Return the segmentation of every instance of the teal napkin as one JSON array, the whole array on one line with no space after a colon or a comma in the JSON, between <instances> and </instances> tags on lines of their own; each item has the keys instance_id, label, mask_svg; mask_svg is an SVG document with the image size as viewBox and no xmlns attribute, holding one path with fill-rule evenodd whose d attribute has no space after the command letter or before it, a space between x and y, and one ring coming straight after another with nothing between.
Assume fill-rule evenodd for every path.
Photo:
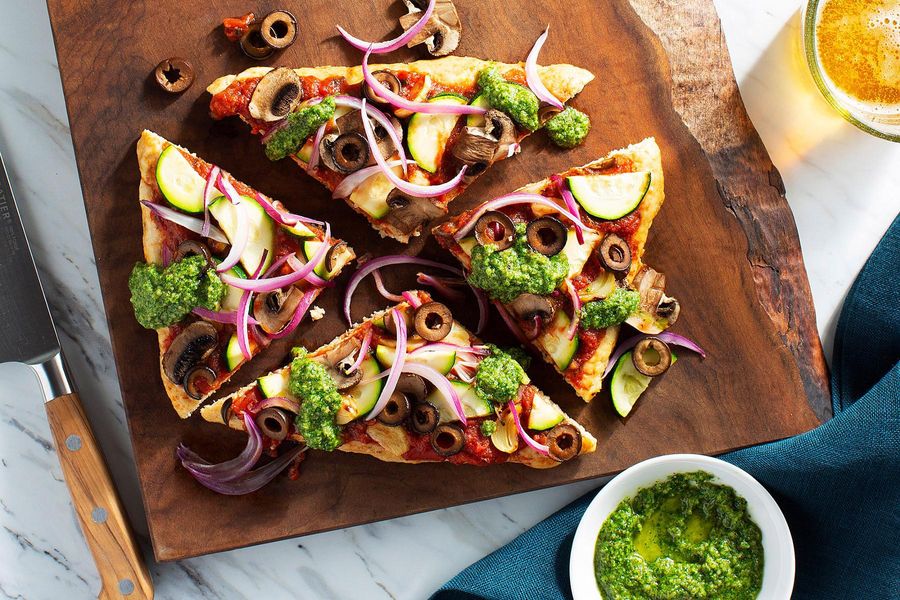
<instances>
[{"instance_id":1,"label":"teal napkin","mask_svg":"<svg viewBox=\"0 0 900 600\"><path fill-rule=\"evenodd\" d=\"M787 518L795 544L797 569L794 598L816 600L839 599L900 600L900 355L900 216L897 217L867 262L847 296L836 331L832 371L832 400L835 417L816 429L796 437L727 454L721 457L754 475L773 495ZM531 600L571 597L568 576L569 551L577 524L596 492L592 492L567 506L495 552L462 571L432 596L432 600Z\"/></svg>"}]
</instances>

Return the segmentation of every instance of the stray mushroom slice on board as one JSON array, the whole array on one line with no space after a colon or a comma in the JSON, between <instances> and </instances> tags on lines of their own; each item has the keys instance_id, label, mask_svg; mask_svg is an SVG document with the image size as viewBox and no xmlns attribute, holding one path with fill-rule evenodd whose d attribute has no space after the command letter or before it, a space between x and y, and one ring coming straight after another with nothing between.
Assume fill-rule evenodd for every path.
<instances>
[{"instance_id":1,"label":"stray mushroom slice on board","mask_svg":"<svg viewBox=\"0 0 900 600\"><path fill-rule=\"evenodd\" d=\"M408 47L412 48L424 42L430 54L434 56L445 56L451 54L458 46L462 30L461 23L456 8L451 0L437 0L432 15L420 32L409 41ZM405 31L410 29L420 18L427 3L425 0L403 0L411 12L400 17L400 23Z\"/></svg>"}]
</instances>

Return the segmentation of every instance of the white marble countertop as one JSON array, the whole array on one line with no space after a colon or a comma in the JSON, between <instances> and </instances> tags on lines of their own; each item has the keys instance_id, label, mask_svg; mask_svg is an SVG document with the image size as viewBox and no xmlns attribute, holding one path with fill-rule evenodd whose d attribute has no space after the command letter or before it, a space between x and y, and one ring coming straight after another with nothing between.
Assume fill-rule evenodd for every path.
<instances>
[{"instance_id":1,"label":"white marble countertop","mask_svg":"<svg viewBox=\"0 0 900 600\"><path fill-rule=\"evenodd\" d=\"M747 109L783 176L800 235L822 336L829 356L833 330L842 299L867 256L900 209L900 146L865 135L836 116L814 88L797 50L798 16L795 2L717 0L734 66ZM0 45L0 144L72 370L118 486L149 556L149 545L99 292L46 7L42 2L4 3L5 32ZM385 522L151 567L158 599L264 597L421 599L468 564L484 556L594 486L597 482L588 482ZM7 598L85 598L96 595L100 583L77 523L52 444L37 384L24 366L0 365L0 594Z\"/></svg>"}]
</instances>

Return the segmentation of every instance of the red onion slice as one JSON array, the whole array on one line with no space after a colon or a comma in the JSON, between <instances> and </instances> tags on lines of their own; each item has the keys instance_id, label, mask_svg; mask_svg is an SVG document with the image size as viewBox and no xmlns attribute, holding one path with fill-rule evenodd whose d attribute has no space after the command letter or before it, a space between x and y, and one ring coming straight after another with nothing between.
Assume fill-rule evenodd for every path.
<instances>
[{"instance_id":1,"label":"red onion slice","mask_svg":"<svg viewBox=\"0 0 900 600\"><path fill-rule=\"evenodd\" d=\"M386 130L394 145L398 153L404 172L407 172L408 162L403 145L403 140L401 136L394 127L387 115L373 105L365 103L361 100L351 96L342 95L334 97L336 106L343 106L365 111L366 114L373 118Z\"/></svg>"},{"instance_id":2,"label":"red onion slice","mask_svg":"<svg viewBox=\"0 0 900 600\"><path fill-rule=\"evenodd\" d=\"M229 242L223 231L214 225L211 225L209 230L208 235L203 234L203 228L204 222L200 219L193 217L170 208L163 205L153 203L142 199L140 203L161 218L176 224L188 230L221 243L227 244Z\"/></svg>"},{"instance_id":3,"label":"red onion slice","mask_svg":"<svg viewBox=\"0 0 900 600\"><path fill-rule=\"evenodd\" d=\"M536 442L527 432L521 423L517 409L514 400L509 400L508 406L513 416L516 427L519 434L522 439L527 445L540 454L545 456L549 456L549 450L548 446Z\"/></svg>"},{"instance_id":4,"label":"red onion slice","mask_svg":"<svg viewBox=\"0 0 900 600\"><path fill-rule=\"evenodd\" d=\"M373 330L370 326L365 336L358 351L358 355L349 371L354 372L360 367L368 352L373 335Z\"/></svg>"},{"instance_id":5,"label":"red onion slice","mask_svg":"<svg viewBox=\"0 0 900 600\"><path fill-rule=\"evenodd\" d=\"M462 352L480 356L485 356L489 354L489 350L484 346L467 346L445 342L431 342L423 345L411 351L409 354L414 355L424 352L446 350L452 350L456 352Z\"/></svg>"},{"instance_id":6,"label":"red onion slice","mask_svg":"<svg viewBox=\"0 0 900 600\"><path fill-rule=\"evenodd\" d=\"M254 410L256 414L265 409L271 407L284 409L295 414L299 412L300 405L298 401L292 398L281 396L276 396L264 400L256 405L255 405Z\"/></svg>"},{"instance_id":7,"label":"red onion slice","mask_svg":"<svg viewBox=\"0 0 900 600\"><path fill-rule=\"evenodd\" d=\"M655 337L670 345L682 347L686 348L699 354L702 358L706 358L706 352L697 344L688 338L684 336L670 332L662 332L651 336L643 334L637 334L620 343L610 357L602 377L605 378L613 369L618 360L622 355L636 346L638 342L647 337Z\"/></svg>"},{"instance_id":8,"label":"red onion slice","mask_svg":"<svg viewBox=\"0 0 900 600\"><path fill-rule=\"evenodd\" d=\"M236 326L238 342L239 347L245 360L250 360L252 356L249 337L250 302L252 294L246 290L242 295L236 312L237 316ZM259 277L268 252L268 250L264 250L261 256L260 262L255 271L250 277L255 280ZM224 282L226 275L221 276Z\"/></svg>"},{"instance_id":9,"label":"red onion slice","mask_svg":"<svg viewBox=\"0 0 900 600\"><path fill-rule=\"evenodd\" d=\"M211 170L207 177L203 195L204 199L204 219L201 234L205 237L209 237L211 225L211 218L209 210L209 203L212 190L213 191L217 191L215 188L215 183L217 180L221 169L217 166L212 166Z\"/></svg>"},{"instance_id":10,"label":"red onion slice","mask_svg":"<svg viewBox=\"0 0 900 600\"><path fill-rule=\"evenodd\" d=\"M411 291L405 291L401 294L403 298L412 308L416 309L422 304L419 300Z\"/></svg>"},{"instance_id":11,"label":"red onion slice","mask_svg":"<svg viewBox=\"0 0 900 600\"><path fill-rule=\"evenodd\" d=\"M386 87L373 76L368 61L372 50L368 50L365 54L361 65L364 79L376 95L389 103L396 108L418 113L435 114L451 114L462 115L475 114L482 115L488 112L486 108L470 105L462 105L446 103L436 103L411 101L395 93Z\"/></svg>"},{"instance_id":12,"label":"red onion slice","mask_svg":"<svg viewBox=\"0 0 900 600\"><path fill-rule=\"evenodd\" d=\"M517 192L496 198L481 205L467 223L454 234L454 239L458 241L466 236L474 227L476 222L485 212L517 204L538 204L557 211L571 221L576 228L587 230L588 228L577 215L562 207L548 198L537 194L521 192Z\"/></svg>"},{"instance_id":13,"label":"red onion slice","mask_svg":"<svg viewBox=\"0 0 900 600\"><path fill-rule=\"evenodd\" d=\"M385 287L383 279L379 270L375 270L372 274L376 287L379 292L384 298L393 302L403 302L405 298L401 295L395 294L391 292Z\"/></svg>"},{"instance_id":14,"label":"red onion slice","mask_svg":"<svg viewBox=\"0 0 900 600\"><path fill-rule=\"evenodd\" d=\"M320 144L326 130L327 122L319 127L313 139L313 146L310 155L309 162L307 168L307 172L311 172L316 168L318 164L320 151L319 150Z\"/></svg>"},{"instance_id":15,"label":"red onion slice","mask_svg":"<svg viewBox=\"0 0 900 600\"><path fill-rule=\"evenodd\" d=\"M449 284L444 279L421 273L417 273L417 282L422 285L432 287L440 294L452 300L461 301L464 296L460 291L451 288Z\"/></svg>"},{"instance_id":16,"label":"red onion slice","mask_svg":"<svg viewBox=\"0 0 900 600\"><path fill-rule=\"evenodd\" d=\"M350 34L340 26L337 26L338 31L351 46L361 51L369 50L374 53L378 54L391 52L400 48L408 43L427 23L433 12L437 0L430 0L420 19L408 30L396 38L380 42L367 42L355 37Z\"/></svg>"},{"instance_id":17,"label":"red onion slice","mask_svg":"<svg viewBox=\"0 0 900 600\"><path fill-rule=\"evenodd\" d=\"M397 176L386 162L377 144L371 124L364 110L362 120L370 151L385 177L399 189L412 196L426 198L441 196L456 188L462 181L468 166L464 164L458 174L452 179L442 184L434 185L421 185L411 183ZM362 100L362 106L366 107L366 100Z\"/></svg>"},{"instance_id":18,"label":"red onion slice","mask_svg":"<svg viewBox=\"0 0 900 600\"><path fill-rule=\"evenodd\" d=\"M578 326L580 317L581 301L580 297L572 282L568 280L566 282L566 287L573 306L573 315L567 333L569 340L572 340L575 336Z\"/></svg>"},{"instance_id":19,"label":"red onion slice","mask_svg":"<svg viewBox=\"0 0 900 600\"><path fill-rule=\"evenodd\" d=\"M551 181L556 187L566 205L567 209L574 215L580 215L580 211L578 203L569 189L563 178L558 175L551 175ZM576 227L575 231L577 240L580 246L585 243L584 235L582 229Z\"/></svg>"},{"instance_id":20,"label":"red onion slice","mask_svg":"<svg viewBox=\"0 0 900 600\"><path fill-rule=\"evenodd\" d=\"M359 170L345 177L335 188L332 194L332 199L347 198L364 182L369 178L382 171L381 165L376 164ZM393 168L402 165L402 161L398 159L387 161L388 168Z\"/></svg>"},{"instance_id":21,"label":"red onion slice","mask_svg":"<svg viewBox=\"0 0 900 600\"><path fill-rule=\"evenodd\" d=\"M269 334L272 339L280 339L289 336L294 332L312 304L316 297L317 290L313 289L305 292L301 300L298 304L290 321L285 328L278 332L273 334Z\"/></svg>"},{"instance_id":22,"label":"red onion slice","mask_svg":"<svg viewBox=\"0 0 900 600\"><path fill-rule=\"evenodd\" d=\"M237 222L236 225L236 239L231 241L231 247L228 254L216 268L216 272L223 273L231 269L239 262L249 240L249 223L246 204L241 203L236 205ZM264 263L260 260L260 266Z\"/></svg>"},{"instance_id":23,"label":"red onion slice","mask_svg":"<svg viewBox=\"0 0 900 600\"><path fill-rule=\"evenodd\" d=\"M238 319L238 315L237 311L226 312L214 311L200 307L195 307L192 312L205 320L221 323L230 324L237 324ZM258 323L253 317L249 317L248 321L250 325L257 325Z\"/></svg>"},{"instance_id":24,"label":"red onion slice","mask_svg":"<svg viewBox=\"0 0 900 600\"><path fill-rule=\"evenodd\" d=\"M459 396L455 389L447 378L435 369L426 365L411 362L407 362L402 370L403 372L418 375L433 385L445 398L449 400L458 418L464 426L467 425L467 419Z\"/></svg>"},{"instance_id":25,"label":"red onion slice","mask_svg":"<svg viewBox=\"0 0 900 600\"><path fill-rule=\"evenodd\" d=\"M229 200L233 205L240 205L240 196L224 172L220 172L218 177L217 186Z\"/></svg>"},{"instance_id":26,"label":"red onion slice","mask_svg":"<svg viewBox=\"0 0 900 600\"><path fill-rule=\"evenodd\" d=\"M549 28L549 24L544 32L539 36L527 57L525 64L526 81L528 86L538 99L560 110L564 110L564 104L560 101L545 87L540 78L537 65L537 59L541 49L548 36Z\"/></svg>"},{"instance_id":27,"label":"red onion slice","mask_svg":"<svg viewBox=\"0 0 900 600\"><path fill-rule=\"evenodd\" d=\"M379 414L386 404L395 390L398 379L404 368L406 357L407 335L406 324L398 309L394 308L390 311L397 330L394 360L387 379L376 404L370 412L365 418L367 420L373 419Z\"/></svg>"},{"instance_id":28,"label":"red onion slice","mask_svg":"<svg viewBox=\"0 0 900 600\"><path fill-rule=\"evenodd\" d=\"M299 222L324 226L324 222L288 212L284 208L280 203L271 201L261 194L257 192L256 197L256 201L264 210L270 218L280 225L288 227L296 226Z\"/></svg>"},{"instance_id":29,"label":"red onion slice","mask_svg":"<svg viewBox=\"0 0 900 600\"><path fill-rule=\"evenodd\" d=\"M481 334L487 324L489 315L488 300L487 296L484 291L478 288L470 286L470 288L475 295L479 311L479 318L476 330L476 334Z\"/></svg>"},{"instance_id":30,"label":"red onion slice","mask_svg":"<svg viewBox=\"0 0 900 600\"><path fill-rule=\"evenodd\" d=\"M305 281L316 287L331 287L335 284L331 281L327 281L316 275L314 271L310 271L304 278ZM287 255L287 263L294 271L298 271L304 267L304 263L294 254Z\"/></svg>"}]
</instances>

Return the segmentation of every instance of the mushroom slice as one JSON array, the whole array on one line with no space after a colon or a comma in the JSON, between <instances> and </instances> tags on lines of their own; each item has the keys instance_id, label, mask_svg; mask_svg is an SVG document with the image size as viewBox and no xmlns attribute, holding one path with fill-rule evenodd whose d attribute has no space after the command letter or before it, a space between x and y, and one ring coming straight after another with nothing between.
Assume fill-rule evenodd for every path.
<instances>
[{"instance_id":1,"label":"mushroom slice","mask_svg":"<svg viewBox=\"0 0 900 600\"><path fill-rule=\"evenodd\" d=\"M182 385L188 395L195 400L201 399L211 388L216 378L216 374L210 367L203 365L198 365L191 368L186 374Z\"/></svg>"},{"instance_id":2,"label":"mushroom slice","mask_svg":"<svg viewBox=\"0 0 900 600\"><path fill-rule=\"evenodd\" d=\"M333 379L338 390L346 390L358 384L362 378L362 370L354 367L355 359L354 361L355 352L352 352L338 361L333 365L329 366L327 370L332 379Z\"/></svg>"},{"instance_id":3,"label":"mushroom slice","mask_svg":"<svg viewBox=\"0 0 900 600\"><path fill-rule=\"evenodd\" d=\"M339 134L350 133L356 133L360 135L365 143L364 127L362 122L360 110L353 110L338 118L335 123ZM373 120L372 124L374 136L376 140L378 148L386 159L392 156L395 152L395 146L387 130L379 123ZM402 141L403 135L403 129L399 122L396 118L389 117L394 129ZM374 162L374 160L368 160L367 164ZM368 152L368 146L366 141L366 148Z\"/></svg>"},{"instance_id":4,"label":"mushroom slice","mask_svg":"<svg viewBox=\"0 0 900 600\"><path fill-rule=\"evenodd\" d=\"M553 217L547 216L535 220L529 223L526 230L526 238L529 245L537 252L543 255L550 257L554 256L564 249L566 244L568 232L566 227L557 219Z\"/></svg>"},{"instance_id":5,"label":"mushroom slice","mask_svg":"<svg viewBox=\"0 0 900 600\"><path fill-rule=\"evenodd\" d=\"M466 174L467 180L476 177L485 171L494 160L500 144L499 140L488 134L483 128L466 126L451 149L451 155L468 167Z\"/></svg>"},{"instance_id":6,"label":"mushroom slice","mask_svg":"<svg viewBox=\"0 0 900 600\"><path fill-rule=\"evenodd\" d=\"M278 67L262 77L254 90L248 108L252 118L268 122L275 121L285 118L298 104L302 94L301 81L299 77L292 69L284 67Z\"/></svg>"},{"instance_id":7,"label":"mushroom slice","mask_svg":"<svg viewBox=\"0 0 900 600\"><path fill-rule=\"evenodd\" d=\"M180 385L184 381L188 371L211 355L218 343L218 331L212 324L205 321L195 321L177 335L163 357L163 370L167 377L173 382Z\"/></svg>"},{"instance_id":8,"label":"mushroom slice","mask_svg":"<svg viewBox=\"0 0 900 600\"><path fill-rule=\"evenodd\" d=\"M513 245L515 237L515 228L511 219L504 213L497 211L488 211L477 220L474 228L476 241L482 245L493 244L501 251L507 249Z\"/></svg>"},{"instance_id":9,"label":"mushroom slice","mask_svg":"<svg viewBox=\"0 0 900 600\"><path fill-rule=\"evenodd\" d=\"M640 331L651 335L660 333L676 322L680 314L680 305L678 300L665 294L666 279L664 275L647 266L643 266L638 272L632 284L640 294L640 303L638 311L625 321Z\"/></svg>"},{"instance_id":10,"label":"mushroom slice","mask_svg":"<svg viewBox=\"0 0 900 600\"><path fill-rule=\"evenodd\" d=\"M330 274L336 269L343 254L349 251L349 247L345 241L341 240L334 244L327 250L323 260L325 265L326 272Z\"/></svg>"},{"instance_id":11,"label":"mushroom slice","mask_svg":"<svg viewBox=\"0 0 900 600\"><path fill-rule=\"evenodd\" d=\"M411 196L395 188L388 195L386 201L390 210L383 220L405 234L411 234L433 219L443 215L445 211L427 198Z\"/></svg>"},{"instance_id":12,"label":"mushroom slice","mask_svg":"<svg viewBox=\"0 0 900 600\"><path fill-rule=\"evenodd\" d=\"M495 160L506 158L509 154L509 149L517 141L515 125L510 117L501 111L494 109L490 109L484 116L485 121L484 130L490 136L496 138L499 142L494 158Z\"/></svg>"},{"instance_id":13,"label":"mushroom slice","mask_svg":"<svg viewBox=\"0 0 900 600\"><path fill-rule=\"evenodd\" d=\"M395 388L395 390L404 394L418 402L423 401L427 394L428 390L425 380L421 376L410 373L401 373Z\"/></svg>"},{"instance_id":14,"label":"mushroom slice","mask_svg":"<svg viewBox=\"0 0 900 600\"><path fill-rule=\"evenodd\" d=\"M445 56L453 52L458 46L462 30L461 23L455 7L451 0L437 0L433 13L420 32L410 40L407 45L410 49L417 45L424 43L432 56ZM411 12L400 17L400 23L404 30L408 30L422 17L423 3L412 0L403 0Z\"/></svg>"},{"instance_id":15,"label":"mushroom slice","mask_svg":"<svg viewBox=\"0 0 900 600\"><path fill-rule=\"evenodd\" d=\"M537 317L544 322L548 321L553 315L555 311L553 303L546 297L529 293L524 293L516 297L508 306L515 316L521 320L530 321Z\"/></svg>"},{"instance_id":16,"label":"mushroom slice","mask_svg":"<svg viewBox=\"0 0 900 600\"><path fill-rule=\"evenodd\" d=\"M459 453L464 448L466 441L465 433L462 427L456 424L445 423L439 425L432 431L430 439L431 445L435 452L441 456L448 457Z\"/></svg>"},{"instance_id":17,"label":"mushroom slice","mask_svg":"<svg viewBox=\"0 0 900 600\"><path fill-rule=\"evenodd\" d=\"M185 240L179 244L174 255L173 262L178 262L187 257L195 255L202 256L206 261L208 266L213 266L213 264L210 250L205 244L192 240Z\"/></svg>"},{"instance_id":18,"label":"mushroom slice","mask_svg":"<svg viewBox=\"0 0 900 600\"><path fill-rule=\"evenodd\" d=\"M384 325L386 330L396 338L397 332L396 325L393 320L393 310L384 316ZM407 332L411 331L414 326L414 320L412 312L408 310L404 311L400 311L405 323Z\"/></svg>"},{"instance_id":19,"label":"mushroom slice","mask_svg":"<svg viewBox=\"0 0 900 600\"><path fill-rule=\"evenodd\" d=\"M608 270L620 275L624 275L630 270L632 257L630 248L627 242L622 238L616 234L610 233L604 237L599 248L599 257L601 262Z\"/></svg>"},{"instance_id":20,"label":"mushroom slice","mask_svg":"<svg viewBox=\"0 0 900 600\"><path fill-rule=\"evenodd\" d=\"M432 301L422 305L415 311L414 324L416 333L428 342L436 342L442 340L450 333L454 320L449 308L445 305L439 302Z\"/></svg>"},{"instance_id":21,"label":"mushroom slice","mask_svg":"<svg viewBox=\"0 0 900 600\"><path fill-rule=\"evenodd\" d=\"M417 433L424 434L432 433L438 425L440 418L439 410L429 402L418 402L412 409L409 421L410 428Z\"/></svg>"},{"instance_id":22,"label":"mushroom slice","mask_svg":"<svg viewBox=\"0 0 900 600\"><path fill-rule=\"evenodd\" d=\"M284 440L288 435L290 423L290 419L284 410L276 407L270 407L262 410L256 415L255 420L262 434L274 440L279 441Z\"/></svg>"},{"instance_id":23,"label":"mushroom slice","mask_svg":"<svg viewBox=\"0 0 900 600\"><path fill-rule=\"evenodd\" d=\"M402 95L402 85L398 77L392 72L385 70L380 70L372 73L372 75L376 80L395 94ZM381 104L387 103L387 101L376 95L367 83L364 83L364 94L368 100Z\"/></svg>"},{"instance_id":24,"label":"mushroom slice","mask_svg":"<svg viewBox=\"0 0 900 600\"><path fill-rule=\"evenodd\" d=\"M402 424L409 414L411 409L409 400L404 394L395 391L390 397L382 410L377 416L378 421L389 426L396 426Z\"/></svg>"},{"instance_id":25,"label":"mushroom slice","mask_svg":"<svg viewBox=\"0 0 900 600\"><path fill-rule=\"evenodd\" d=\"M257 295L254 300L253 314L263 331L270 334L278 333L289 323L298 305L302 301L303 293L297 288L292 286L286 289L281 289Z\"/></svg>"},{"instance_id":26,"label":"mushroom slice","mask_svg":"<svg viewBox=\"0 0 900 600\"><path fill-rule=\"evenodd\" d=\"M670 368L672 357L671 350L665 342L655 337L648 337L638 342L632 353L632 362L636 369L641 373L649 377L656 377L666 372Z\"/></svg>"},{"instance_id":27,"label":"mushroom slice","mask_svg":"<svg viewBox=\"0 0 900 600\"><path fill-rule=\"evenodd\" d=\"M582 445L582 436L579 430L575 426L568 423L561 423L549 431L547 443L550 455L554 459L561 462L568 460L576 456L580 453Z\"/></svg>"}]
</instances>

